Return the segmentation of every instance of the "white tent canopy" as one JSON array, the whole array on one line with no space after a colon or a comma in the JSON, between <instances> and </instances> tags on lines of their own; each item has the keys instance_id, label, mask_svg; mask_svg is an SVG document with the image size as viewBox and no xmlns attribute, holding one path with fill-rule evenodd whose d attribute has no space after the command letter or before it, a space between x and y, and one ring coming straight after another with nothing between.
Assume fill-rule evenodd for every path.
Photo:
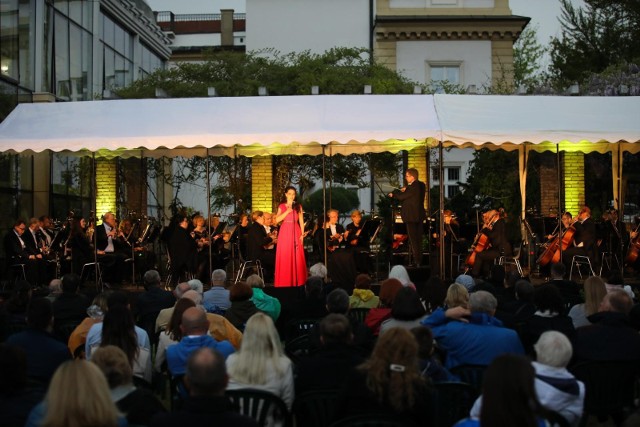
<instances>
[{"instance_id":1,"label":"white tent canopy","mask_svg":"<svg viewBox=\"0 0 640 427\"><path fill-rule=\"evenodd\" d=\"M516 149L519 144L532 143L535 149L554 149L560 144L560 150L609 151L613 142L625 141L631 143L640 142L640 97L486 96L478 95L310 95L292 96L118 100L41 104L20 104L0 125L0 152L92 152L107 156L147 155L154 156L193 155L200 152L215 155L320 154L324 145L332 145L332 153L361 153L410 149L424 144L428 138L451 145ZM623 149L637 152L640 144L624 144Z\"/></svg>"},{"instance_id":2,"label":"white tent canopy","mask_svg":"<svg viewBox=\"0 0 640 427\"><path fill-rule=\"evenodd\" d=\"M96 152L99 156L130 155L169 156L194 154L208 148L211 155L321 154L323 145L332 144L333 153L360 153L409 149L424 144L427 137L437 137L439 128L432 96L395 95L383 96L326 95L312 96L146 99L43 104L20 104L0 126L0 152L40 152L45 150L75 152Z\"/></svg>"}]
</instances>

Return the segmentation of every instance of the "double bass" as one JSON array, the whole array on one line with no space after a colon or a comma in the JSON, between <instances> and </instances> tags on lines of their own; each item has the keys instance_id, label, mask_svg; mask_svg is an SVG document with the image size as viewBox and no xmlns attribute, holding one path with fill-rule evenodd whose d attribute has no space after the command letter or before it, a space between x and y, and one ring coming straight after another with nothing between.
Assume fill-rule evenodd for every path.
<instances>
[{"instance_id":1,"label":"double bass","mask_svg":"<svg viewBox=\"0 0 640 427\"><path fill-rule=\"evenodd\" d=\"M558 263L560 260L561 251L564 251L572 244L576 230L571 224L563 233L559 233L547 242L547 246L544 252L540 256L536 262L542 267L550 263Z\"/></svg>"},{"instance_id":2,"label":"double bass","mask_svg":"<svg viewBox=\"0 0 640 427\"><path fill-rule=\"evenodd\" d=\"M488 235L480 231L476 236L470 249L470 253L465 260L465 265L469 270L474 266L477 254L487 249L491 246ZM491 215L484 218L483 230L486 229L492 230L494 225L500 218L500 213L497 211L488 211Z\"/></svg>"}]
</instances>

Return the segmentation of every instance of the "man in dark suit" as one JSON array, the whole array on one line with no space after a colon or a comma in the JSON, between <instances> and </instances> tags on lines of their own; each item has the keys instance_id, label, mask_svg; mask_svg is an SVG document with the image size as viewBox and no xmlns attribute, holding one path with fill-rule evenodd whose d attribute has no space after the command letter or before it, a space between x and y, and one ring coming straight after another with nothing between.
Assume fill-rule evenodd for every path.
<instances>
[{"instance_id":1,"label":"man in dark suit","mask_svg":"<svg viewBox=\"0 0 640 427\"><path fill-rule=\"evenodd\" d=\"M123 237L117 227L115 215L112 212L108 212L103 215L103 223L95 227L96 239L96 245L98 258L105 268L104 274L106 280L118 284L122 282L125 265L125 261L129 256L128 251L124 246L124 239L118 237Z\"/></svg>"},{"instance_id":2,"label":"man in dark suit","mask_svg":"<svg viewBox=\"0 0 640 427\"><path fill-rule=\"evenodd\" d=\"M267 250L266 247L275 243L275 237L268 235L264 225L264 213L261 211L255 211L252 215L252 224L248 227L247 240L247 255L249 260L259 260L265 270L268 277L272 277L275 267L275 252Z\"/></svg>"},{"instance_id":3,"label":"man in dark suit","mask_svg":"<svg viewBox=\"0 0 640 427\"><path fill-rule=\"evenodd\" d=\"M595 264L597 260L596 253L596 226L594 221L591 217L591 211L589 207L583 206L579 212L576 223L572 225L575 229L573 244L562 253L563 262L569 271L570 269L573 257L577 255L590 257L594 270L597 270Z\"/></svg>"},{"instance_id":4,"label":"man in dark suit","mask_svg":"<svg viewBox=\"0 0 640 427\"><path fill-rule=\"evenodd\" d=\"M406 227L412 254L413 256L411 264L418 266L421 264L422 258L423 223L425 218L425 210L424 206L426 187L424 182L419 181L418 171L414 168L408 168L405 174L406 186L389 194L389 196L400 201L402 205L401 212L401 217Z\"/></svg>"},{"instance_id":5,"label":"man in dark suit","mask_svg":"<svg viewBox=\"0 0 640 427\"><path fill-rule=\"evenodd\" d=\"M510 256L512 253L512 247L507 238L506 223L503 217L505 212L501 209L499 210L489 210L483 214L483 219L484 225L481 232L487 239L487 249L477 253L475 261L473 265L472 274L475 278L482 275L486 275L497 257L502 256Z\"/></svg>"},{"instance_id":6,"label":"man in dark suit","mask_svg":"<svg viewBox=\"0 0 640 427\"><path fill-rule=\"evenodd\" d=\"M44 282L45 272L45 262L41 254L37 248L35 242L31 243L28 239L32 239L32 234L24 235L27 228L24 219L19 219L15 221L13 228L4 236L4 247L8 265L25 264L25 272L27 281L32 285L47 284Z\"/></svg>"}]
</instances>

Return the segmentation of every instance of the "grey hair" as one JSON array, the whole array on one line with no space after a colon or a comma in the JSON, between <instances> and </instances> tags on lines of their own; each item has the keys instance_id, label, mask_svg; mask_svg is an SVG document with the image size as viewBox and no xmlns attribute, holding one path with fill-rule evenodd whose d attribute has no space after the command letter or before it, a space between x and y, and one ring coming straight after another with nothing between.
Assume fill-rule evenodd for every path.
<instances>
[{"instance_id":1,"label":"grey hair","mask_svg":"<svg viewBox=\"0 0 640 427\"><path fill-rule=\"evenodd\" d=\"M192 279L187 282L191 289L199 293L199 294L203 294L204 290L203 285L201 281L197 279Z\"/></svg>"},{"instance_id":2,"label":"grey hair","mask_svg":"<svg viewBox=\"0 0 640 427\"><path fill-rule=\"evenodd\" d=\"M478 292L471 293L469 299L469 304L471 312L478 312L490 314L493 314L497 306L497 301L495 297L490 293L486 291L476 291Z\"/></svg>"},{"instance_id":3,"label":"grey hair","mask_svg":"<svg viewBox=\"0 0 640 427\"><path fill-rule=\"evenodd\" d=\"M324 264L320 263L317 263L310 267L310 276L315 276L320 277L324 279L326 278L328 273L327 268Z\"/></svg>"},{"instance_id":4,"label":"grey hair","mask_svg":"<svg viewBox=\"0 0 640 427\"><path fill-rule=\"evenodd\" d=\"M212 273L212 282L220 282L224 284L227 274L226 276L226 271L222 269L215 269Z\"/></svg>"},{"instance_id":5,"label":"grey hair","mask_svg":"<svg viewBox=\"0 0 640 427\"><path fill-rule=\"evenodd\" d=\"M557 331L550 330L541 334L539 339L534 345L538 362L552 367L563 368L567 366L572 357L573 351L571 343L565 335Z\"/></svg>"},{"instance_id":6,"label":"grey hair","mask_svg":"<svg viewBox=\"0 0 640 427\"><path fill-rule=\"evenodd\" d=\"M253 288L264 288L264 282L261 277L257 274L251 274L245 281L246 283Z\"/></svg>"},{"instance_id":7,"label":"grey hair","mask_svg":"<svg viewBox=\"0 0 640 427\"><path fill-rule=\"evenodd\" d=\"M161 279L161 277L158 271L154 270L149 270L144 273L143 280L146 286L153 286L160 285Z\"/></svg>"}]
</instances>

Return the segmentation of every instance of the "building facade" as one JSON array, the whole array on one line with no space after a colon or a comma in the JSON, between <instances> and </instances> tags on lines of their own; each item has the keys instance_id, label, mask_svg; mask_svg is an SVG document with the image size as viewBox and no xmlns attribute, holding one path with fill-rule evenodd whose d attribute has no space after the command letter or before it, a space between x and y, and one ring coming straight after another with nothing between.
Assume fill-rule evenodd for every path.
<instances>
[{"instance_id":1,"label":"building facade","mask_svg":"<svg viewBox=\"0 0 640 427\"><path fill-rule=\"evenodd\" d=\"M78 0L0 0L0 120L4 119L19 102L72 102L111 98L113 90L126 86L159 68L164 68L170 55L169 40L157 24L152 10L144 0L102 0L98 1ZM92 173L103 166L100 159L94 162L91 158L57 153L44 152L18 155L0 153L0 229L7 230L16 218L27 218L47 214L59 219L65 219L70 211L80 211L87 216L99 195L93 187ZM114 179L101 192L117 194L117 184ZM73 132L73 117L69 117L69 130Z\"/></svg>"}]
</instances>

